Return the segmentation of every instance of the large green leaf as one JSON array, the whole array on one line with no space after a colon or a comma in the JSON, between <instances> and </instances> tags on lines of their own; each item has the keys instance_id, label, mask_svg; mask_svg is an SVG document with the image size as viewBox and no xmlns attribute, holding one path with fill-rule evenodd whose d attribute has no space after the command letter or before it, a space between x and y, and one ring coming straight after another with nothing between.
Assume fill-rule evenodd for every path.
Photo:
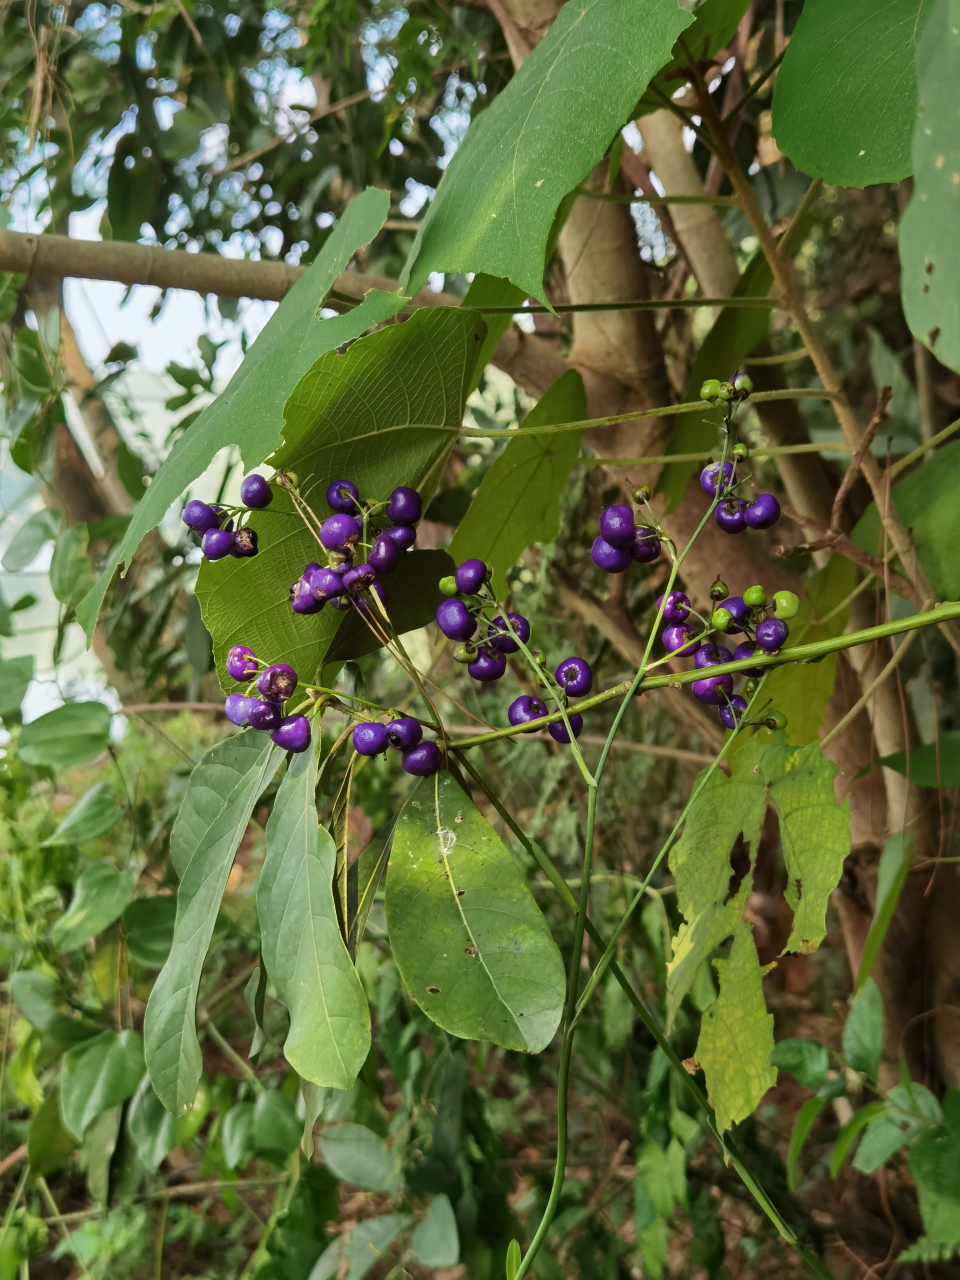
<instances>
[{"instance_id":1,"label":"large green leaf","mask_svg":"<svg viewBox=\"0 0 960 1280\"><path fill-rule=\"evenodd\" d=\"M320 1141L324 1161L337 1177L358 1186L379 1191L395 1191L400 1184L400 1161L398 1147L388 1147L382 1138L362 1125L349 1123L336 1125L326 1131Z\"/></svg>"},{"instance_id":2,"label":"large green leaf","mask_svg":"<svg viewBox=\"0 0 960 1280\"><path fill-rule=\"evenodd\" d=\"M960 104L954 91L960 69L960 4L955 0L937 0L917 48L916 70L920 102L917 121L911 119L914 191L902 219L899 236L904 313L913 333L934 351L940 362L955 370L960 369L960 302L957 291L960 256L954 231L960 213ZM930 0L925 0L924 9L931 8Z\"/></svg>"},{"instance_id":3,"label":"large green leaf","mask_svg":"<svg viewBox=\"0 0 960 1280\"><path fill-rule=\"evenodd\" d=\"M263 329L226 388L179 439L134 511L127 531L96 584L77 608L77 617L90 638L105 593L117 566L128 561L147 532L159 523L170 506L207 467L221 448L238 447L247 469L257 465L280 444L283 407L294 388L318 357L393 316L402 304L401 295L372 292L361 305L342 316L324 320L320 314L322 302L358 248L375 238L389 210L389 193L368 187L347 208L310 268L293 286Z\"/></svg>"},{"instance_id":4,"label":"large green leaf","mask_svg":"<svg viewBox=\"0 0 960 1280\"><path fill-rule=\"evenodd\" d=\"M839 185L861 187L874 183L899 181L911 172L910 147L917 107L916 45L933 6L933 0L847 0L839 5L830 0L806 0L779 70L773 100L773 132L779 147L801 171Z\"/></svg>"},{"instance_id":5,"label":"large green leaf","mask_svg":"<svg viewBox=\"0 0 960 1280\"><path fill-rule=\"evenodd\" d=\"M877 759L875 765L890 768L907 777L917 786L934 788L938 787L949 788L960 786L960 733L953 730L940 734L939 744L931 744L911 748L908 761L907 752L899 752Z\"/></svg>"},{"instance_id":6,"label":"large green leaf","mask_svg":"<svg viewBox=\"0 0 960 1280\"><path fill-rule=\"evenodd\" d=\"M917 1137L910 1151L910 1168L917 1185L921 1212L926 1236L935 1241L951 1244L960 1241L960 1089L948 1089L943 1099L943 1124L926 1130Z\"/></svg>"},{"instance_id":7,"label":"large green leaf","mask_svg":"<svg viewBox=\"0 0 960 1280\"><path fill-rule=\"evenodd\" d=\"M78 878L68 910L54 924L51 935L54 946L61 953L75 950L115 921L123 912L130 900L136 876L134 871L121 871L105 861L98 861L86 866Z\"/></svg>"},{"instance_id":8,"label":"large green leaf","mask_svg":"<svg viewBox=\"0 0 960 1280\"><path fill-rule=\"evenodd\" d=\"M337 850L330 834L319 825L315 798L321 735L315 733L312 748L293 759L280 786L266 830L266 852L257 894L263 962L280 999L286 1004L291 1019L283 1054L300 1076L316 1084L344 1089L352 1087L370 1047L370 1016L365 992L340 933L332 889Z\"/></svg>"},{"instance_id":9,"label":"large green leaf","mask_svg":"<svg viewBox=\"0 0 960 1280\"><path fill-rule=\"evenodd\" d=\"M960 600L960 559L955 552L960 538L960 503L955 499L960 485L960 441L953 441L939 448L935 454L936 464L915 469L892 487L891 493L894 505L905 527L909 528L922 566L935 590L943 600ZM883 554L882 532L876 504L872 502L852 532L853 541L873 555ZM960 257L956 264L960 271Z\"/></svg>"},{"instance_id":10,"label":"large green leaf","mask_svg":"<svg viewBox=\"0 0 960 1280\"><path fill-rule=\"evenodd\" d=\"M8 716L18 711L34 674L34 658L32 654L0 661L0 716Z\"/></svg>"},{"instance_id":11,"label":"large green leaf","mask_svg":"<svg viewBox=\"0 0 960 1280\"><path fill-rule=\"evenodd\" d=\"M160 969L165 962L172 946L176 913L176 898L172 896L139 897L127 907L122 919L128 954L135 962L147 968Z\"/></svg>"},{"instance_id":12,"label":"large green leaf","mask_svg":"<svg viewBox=\"0 0 960 1280\"><path fill-rule=\"evenodd\" d=\"M89 540L87 526L81 523L69 526L57 537L50 566L49 577L51 588L58 601L70 608L75 607L93 585L93 570L87 555L87 548Z\"/></svg>"},{"instance_id":13,"label":"large green leaf","mask_svg":"<svg viewBox=\"0 0 960 1280\"><path fill-rule=\"evenodd\" d=\"M387 876L386 905L389 937L398 969L412 997L436 1024L459 1037L492 1041L512 1049L539 1052L551 1041L561 1018L565 981L561 955L512 855L450 774L443 772L423 781L406 802L398 820Z\"/></svg>"},{"instance_id":14,"label":"large green leaf","mask_svg":"<svg viewBox=\"0 0 960 1280\"><path fill-rule=\"evenodd\" d=\"M0 563L6 572L17 572L27 567L35 558L46 543L56 538L61 522L60 512L49 508L44 509L30 516L15 534L6 550Z\"/></svg>"},{"instance_id":15,"label":"large green leaf","mask_svg":"<svg viewBox=\"0 0 960 1280\"><path fill-rule=\"evenodd\" d=\"M767 1013L762 988L762 975L750 926L743 921L737 926L729 959L714 961L720 980L720 996L703 1014L696 1057L705 1074L708 1096L715 1111L718 1128L722 1131L750 1115L759 1104L765 1092L776 1084L777 1072L769 1060L773 1049L773 1016Z\"/></svg>"},{"instance_id":16,"label":"large green leaf","mask_svg":"<svg viewBox=\"0 0 960 1280\"><path fill-rule=\"evenodd\" d=\"M228 773L218 812L206 811L210 820L201 833L200 824L191 829L197 839L188 862L181 862L176 922L171 953L152 990L146 1010L144 1028L147 1063L155 1091L166 1108L179 1117L192 1105L201 1075L202 1057L195 1026L195 1009L203 961L211 939L225 885L236 852L257 799L277 769L282 752L268 739L259 734L260 755L234 783ZM189 846L185 843L180 849L183 858Z\"/></svg>"},{"instance_id":17,"label":"large green leaf","mask_svg":"<svg viewBox=\"0 0 960 1280\"><path fill-rule=\"evenodd\" d=\"M555 214L563 197L590 174L630 115L652 76L666 63L678 34L693 21L673 0L567 0L549 30L505 88L473 123L453 158L423 221L401 281L417 289L431 271L480 272L508 279L531 295L542 298L544 257Z\"/></svg>"},{"instance_id":18,"label":"large green leaf","mask_svg":"<svg viewBox=\"0 0 960 1280\"><path fill-rule=\"evenodd\" d=\"M874 980L869 978L853 1002L843 1028L842 1041L843 1056L848 1066L865 1073L871 1080L877 1080L882 1051L883 1016L882 997Z\"/></svg>"},{"instance_id":19,"label":"large green leaf","mask_svg":"<svg viewBox=\"0 0 960 1280\"><path fill-rule=\"evenodd\" d=\"M459 1261L460 1245L455 1215L448 1196L442 1193L433 1197L424 1216L413 1233L412 1248L418 1260L425 1268L448 1268L456 1266Z\"/></svg>"},{"instance_id":20,"label":"large green leaf","mask_svg":"<svg viewBox=\"0 0 960 1280\"><path fill-rule=\"evenodd\" d=\"M297 385L285 408L284 444L270 461L303 477L307 499L320 516L328 514L323 494L331 479L352 478L364 497L386 497L397 484L415 485L428 500L449 449L460 428L466 395L483 334L483 323L475 313L446 308L419 311L403 324L392 325L353 344L345 354L331 353L319 359ZM232 644L248 644L267 661L289 661L306 680L317 672L344 614L329 608L314 616L294 616L288 602L288 588L309 561L318 560L318 543L294 511L287 493L278 493L269 508L258 513L251 523L260 535L260 552L255 558L203 564L197 588L224 688L236 687L224 673L225 654ZM432 618L434 605L403 625L420 626ZM384 582L390 598L399 572Z\"/></svg>"},{"instance_id":21,"label":"large green leaf","mask_svg":"<svg viewBox=\"0 0 960 1280\"><path fill-rule=\"evenodd\" d=\"M93 760L107 747L112 713L102 702L71 702L43 715L23 727L20 734L17 751L21 758L28 763L58 769L66 768Z\"/></svg>"},{"instance_id":22,"label":"large green leaf","mask_svg":"<svg viewBox=\"0 0 960 1280\"><path fill-rule=\"evenodd\" d=\"M519 431L488 470L451 544L451 554L458 563L473 556L484 560L493 570L493 587L499 599L507 592L506 572L515 565L523 551L535 542L549 543L558 535L560 519L559 503L565 486L578 457L582 430L544 435L524 435L524 428L584 420L587 415L586 396L581 375L572 369L551 386L522 423Z\"/></svg>"},{"instance_id":23,"label":"large green leaf","mask_svg":"<svg viewBox=\"0 0 960 1280\"><path fill-rule=\"evenodd\" d=\"M32 970L21 970L11 976L10 985L11 995L28 1022L39 1031L64 1044L70 1044L85 1040L97 1034L97 1028L88 1023L82 1022L59 1008L64 1002L56 981L48 975Z\"/></svg>"},{"instance_id":24,"label":"large green leaf","mask_svg":"<svg viewBox=\"0 0 960 1280\"><path fill-rule=\"evenodd\" d=\"M81 797L50 836L42 842L43 846L79 844L105 834L112 829L123 815L123 811L117 803L115 795L109 784L101 782L96 784Z\"/></svg>"},{"instance_id":25,"label":"large green leaf","mask_svg":"<svg viewBox=\"0 0 960 1280\"><path fill-rule=\"evenodd\" d=\"M60 1106L64 1124L77 1140L82 1139L85 1130L102 1113L120 1104L133 1094L144 1075L144 1055L142 1038L133 1031L126 1030L121 1032L107 1031L72 1048L64 1054L60 1082Z\"/></svg>"}]
</instances>

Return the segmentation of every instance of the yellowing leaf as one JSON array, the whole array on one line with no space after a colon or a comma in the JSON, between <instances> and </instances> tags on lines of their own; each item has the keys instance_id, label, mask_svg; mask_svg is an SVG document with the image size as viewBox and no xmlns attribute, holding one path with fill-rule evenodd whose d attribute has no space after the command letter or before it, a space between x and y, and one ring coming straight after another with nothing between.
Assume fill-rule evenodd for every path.
<instances>
[{"instance_id":1,"label":"yellowing leaf","mask_svg":"<svg viewBox=\"0 0 960 1280\"><path fill-rule=\"evenodd\" d=\"M720 981L720 997L703 1015L696 1057L706 1076L708 1097L716 1113L717 1125L721 1132L744 1119L756 1108L766 1091L776 1083L777 1072L769 1060L774 1046L773 1016L766 1011L762 987L762 974L749 925L742 921L737 927L729 959L714 962Z\"/></svg>"}]
</instances>

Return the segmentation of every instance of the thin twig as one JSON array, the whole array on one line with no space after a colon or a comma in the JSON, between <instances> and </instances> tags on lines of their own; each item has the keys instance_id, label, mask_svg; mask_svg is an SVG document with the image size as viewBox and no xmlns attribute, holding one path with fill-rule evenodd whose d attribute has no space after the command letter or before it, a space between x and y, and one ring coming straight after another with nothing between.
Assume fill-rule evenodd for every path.
<instances>
[{"instance_id":1,"label":"thin twig","mask_svg":"<svg viewBox=\"0 0 960 1280\"><path fill-rule=\"evenodd\" d=\"M891 386L884 386L880 391L873 414L864 432L859 445L851 458L850 463L842 479L833 503L830 524L831 532L840 533L843 505L860 472L863 460L872 442L877 430L887 413L892 393Z\"/></svg>"}]
</instances>

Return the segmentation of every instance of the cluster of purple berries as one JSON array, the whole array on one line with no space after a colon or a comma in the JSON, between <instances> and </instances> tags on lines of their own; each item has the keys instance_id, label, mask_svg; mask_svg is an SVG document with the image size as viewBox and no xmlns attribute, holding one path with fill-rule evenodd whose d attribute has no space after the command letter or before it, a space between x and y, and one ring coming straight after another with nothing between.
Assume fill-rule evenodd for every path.
<instances>
[{"instance_id":1,"label":"cluster of purple berries","mask_svg":"<svg viewBox=\"0 0 960 1280\"><path fill-rule=\"evenodd\" d=\"M355 726L351 736L354 749L361 755L371 757L385 752L389 747L401 752L401 765L404 771L414 776L427 777L436 774L443 764L442 752L437 742L430 740L422 741L423 730L419 722L413 717L399 717L385 724L380 721L362 721Z\"/></svg>"},{"instance_id":2,"label":"cluster of purple berries","mask_svg":"<svg viewBox=\"0 0 960 1280\"><path fill-rule=\"evenodd\" d=\"M248 646L236 645L229 650L226 663L227 672L235 681L248 683L248 692L227 695L224 710L227 718L235 725L269 732L272 740L283 749L296 753L307 750L311 740L310 722L305 715L282 716L282 705L295 694L298 682L297 672L288 664L282 663L265 666ZM258 696L252 696L251 688L256 688Z\"/></svg>"},{"instance_id":3,"label":"cluster of purple berries","mask_svg":"<svg viewBox=\"0 0 960 1280\"><path fill-rule=\"evenodd\" d=\"M789 631L786 620L796 615L800 604L797 595L787 590L775 592L773 606L768 606L766 591L759 585L748 588L742 596L730 597L724 584L717 579L710 591L715 607L711 615L709 628L698 629L690 619L691 603L683 591L673 591L657 600L658 609L663 603L663 643L668 652L680 656L693 656L694 668L706 671L710 667L751 658L758 653L776 653L788 639ZM707 674L692 683L693 694L703 703L718 706L720 721L729 729L735 728L747 710L747 700L740 694L733 693L733 676L728 672L712 676ZM711 637L717 632L728 635L743 633L747 637L732 651ZM744 669L748 682L744 692L751 693L750 680L763 674L763 667Z\"/></svg>"},{"instance_id":4,"label":"cluster of purple berries","mask_svg":"<svg viewBox=\"0 0 960 1280\"><path fill-rule=\"evenodd\" d=\"M575 655L564 659L555 670L554 678L559 689L565 697L584 697L590 692L593 682L592 670L586 660ZM534 695L522 695L513 701L508 709L508 718L511 724L518 727L546 716L549 712L547 705L542 699ZM547 726L548 733L557 743L566 744L572 740L565 721L556 721ZM568 712L566 719L574 738L579 738L583 727L583 716L576 712Z\"/></svg>"},{"instance_id":5,"label":"cluster of purple berries","mask_svg":"<svg viewBox=\"0 0 960 1280\"><path fill-rule=\"evenodd\" d=\"M595 539L591 551L592 560L602 570L611 574L624 572L632 563L651 563L659 557L661 550L661 543L658 531L646 525L637 524L631 507L625 503L616 503L602 510L599 526L599 536ZM634 499L639 503L649 499L649 492L644 486L634 491Z\"/></svg>"},{"instance_id":6,"label":"cluster of purple berries","mask_svg":"<svg viewBox=\"0 0 960 1280\"><path fill-rule=\"evenodd\" d=\"M487 616L497 608L496 600L487 586L492 573L482 560L473 558L463 561L454 574L440 580L439 588L448 598L436 608L436 622L441 632L448 638L457 642L453 652L454 660L466 665L471 676L482 683L499 680L506 672L506 655L515 653L529 641L531 632L529 621L518 613L499 614L491 618Z\"/></svg>"},{"instance_id":7,"label":"cluster of purple berries","mask_svg":"<svg viewBox=\"0 0 960 1280\"><path fill-rule=\"evenodd\" d=\"M326 493L327 502L334 513L319 526L318 538L327 555L327 565L310 562L290 588L290 602L294 613L304 615L319 613L328 603L332 608L346 610L353 604L365 611L369 606L363 598L363 592L374 592L384 605L388 597L379 579L394 571L403 553L414 546L416 539L415 525L422 513L422 500L418 491L408 486L399 486L393 489L387 502L362 503L356 484L348 480L337 480L330 484ZM382 514L391 524L379 531L370 526Z\"/></svg>"},{"instance_id":8,"label":"cluster of purple berries","mask_svg":"<svg viewBox=\"0 0 960 1280\"><path fill-rule=\"evenodd\" d=\"M274 495L270 483L256 472L244 477L240 487L241 508L231 509L193 499L186 503L182 513L182 518L187 527L200 536L203 555L209 560L216 561L229 556L244 558L255 556L258 550L258 537L256 531L248 527L235 528L235 515L246 509L262 509L269 505Z\"/></svg>"},{"instance_id":9,"label":"cluster of purple berries","mask_svg":"<svg viewBox=\"0 0 960 1280\"><path fill-rule=\"evenodd\" d=\"M769 493L761 493L751 502L735 496L733 492L737 485L735 461L727 461L722 464L718 462L712 463L703 469L700 476L701 487L711 498L719 495L721 500L714 513L715 522L725 533L738 534L749 528L758 530L770 528L779 520L781 512L780 505L775 496Z\"/></svg>"}]
</instances>

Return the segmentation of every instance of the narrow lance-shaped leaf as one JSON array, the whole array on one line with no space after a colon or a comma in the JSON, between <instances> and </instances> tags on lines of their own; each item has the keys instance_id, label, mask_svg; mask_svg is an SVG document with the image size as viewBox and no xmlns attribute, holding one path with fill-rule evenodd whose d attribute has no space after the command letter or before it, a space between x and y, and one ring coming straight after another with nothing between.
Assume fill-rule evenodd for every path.
<instances>
[{"instance_id":1,"label":"narrow lance-shaped leaf","mask_svg":"<svg viewBox=\"0 0 960 1280\"><path fill-rule=\"evenodd\" d=\"M568 0L541 41L491 105L475 118L450 164L424 218L401 282L416 289L432 271L473 271L508 279L535 297L542 297L545 251L556 212L563 197L590 174L626 121L652 76L666 63L678 34L693 21L673 0Z\"/></svg>"},{"instance_id":2,"label":"narrow lance-shaped leaf","mask_svg":"<svg viewBox=\"0 0 960 1280\"><path fill-rule=\"evenodd\" d=\"M410 994L433 1021L456 1036L490 1041L517 1050L539 1052L550 1042L560 1022L566 981L560 953L512 855L450 774L443 772L420 783L400 813L388 870L386 900L388 931L396 962Z\"/></svg>"},{"instance_id":3,"label":"narrow lance-shaped leaf","mask_svg":"<svg viewBox=\"0 0 960 1280\"><path fill-rule=\"evenodd\" d=\"M258 758L223 797L223 805L204 830L187 865L183 868L172 949L148 1000L144 1026L147 1063L155 1091L166 1108L179 1117L193 1104L202 1069L202 1057L195 1026L195 1009L203 962L211 939L227 877L255 803L278 766L281 753L268 739L262 746Z\"/></svg>"},{"instance_id":4,"label":"narrow lance-shaped leaf","mask_svg":"<svg viewBox=\"0 0 960 1280\"><path fill-rule=\"evenodd\" d=\"M356 250L376 237L389 210L389 193L369 187L348 205L313 264L289 291L256 340L226 388L180 438L134 511L127 532L98 580L77 608L77 619L91 637L101 603L117 566L128 561L147 532L159 523L172 503L200 476L222 447L239 447L245 467L255 467L279 444L283 405L298 382L318 356L365 332L368 327L392 317L403 303L400 294L371 293L362 304L345 315L326 320L319 316L322 304L338 275L345 269Z\"/></svg>"},{"instance_id":5,"label":"narrow lance-shaped leaf","mask_svg":"<svg viewBox=\"0 0 960 1280\"><path fill-rule=\"evenodd\" d=\"M587 416L586 396L581 375L572 369L551 386L522 423L517 434L488 470L451 544L451 553L457 562L474 557L484 560L493 570L493 588L499 599L506 592L506 572L517 562L524 550L535 542L549 543L557 536L560 520L559 502L579 453L582 430L543 435L525 434L524 428L582 420Z\"/></svg>"},{"instance_id":6,"label":"narrow lance-shaped leaf","mask_svg":"<svg viewBox=\"0 0 960 1280\"><path fill-rule=\"evenodd\" d=\"M266 853L257 896L264 966L290 1015L290 1027L284 1047L286 1059L301 1076L315 1084L350 1089L370 1049L370 1018L366 995L340 933L332 890L336 852L330 834L318 825L316 794L320 736L317 732L310 750L294 758L279 788L266 833Z\"/></svg>"}]
</instances>

